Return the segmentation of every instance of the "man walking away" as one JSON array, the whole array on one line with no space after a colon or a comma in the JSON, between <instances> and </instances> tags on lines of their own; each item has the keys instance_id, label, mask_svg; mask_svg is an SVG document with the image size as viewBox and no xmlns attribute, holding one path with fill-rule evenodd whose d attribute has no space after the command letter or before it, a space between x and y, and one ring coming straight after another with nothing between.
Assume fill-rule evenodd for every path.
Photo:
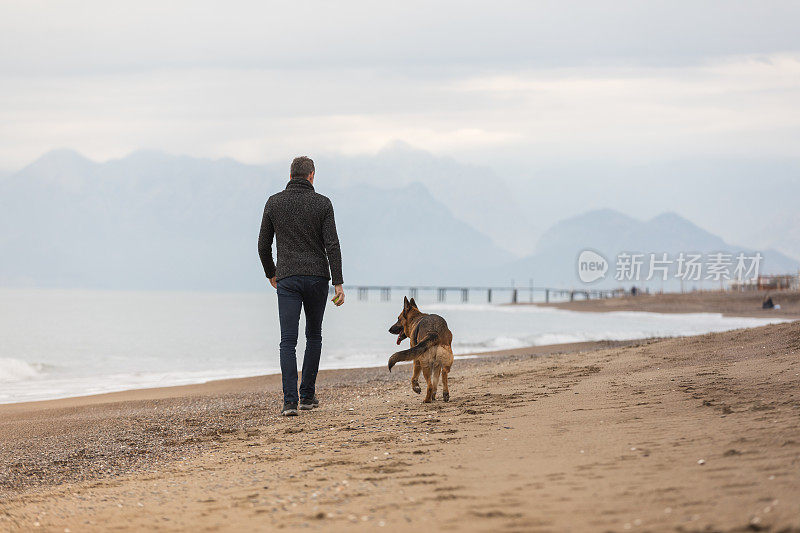
<instances>
[{"instance_id":1,"label":"man walking away","mask_svg":"<svg viewBox=\"0 0 800 533\"><path fill-rule=\"evenodd\" d=\"M284 190L270 197L265 206L258 243L259 255L266 275L273 287L277 289L280 327L281 331L280 354L284 401L281 413L285 416L297 416L298 409L309 410L319 405L315 392L315 383L319 366L322 343L322 322L329 288L328 282L331 278L335 289L334 303L340 307L344 302L342 267L340 247L335 224L333 206L328 198L315 192L314 183L315 168L312 160L305 156L295 158L291 164L289 182ZM301 306L304 310L306 321L306 346L298 397L296 350ZM272 250L273 235L277 246L277 268L273 261Z\"/></svg>"}]
</instances>

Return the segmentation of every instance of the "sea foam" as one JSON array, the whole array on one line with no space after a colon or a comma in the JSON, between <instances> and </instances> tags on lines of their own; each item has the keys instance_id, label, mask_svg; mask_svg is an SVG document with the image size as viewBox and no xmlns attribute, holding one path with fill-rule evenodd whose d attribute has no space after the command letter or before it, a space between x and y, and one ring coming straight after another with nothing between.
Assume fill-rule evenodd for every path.
<instances>
[{"instance_id":1,"label":"sea foam","mask_svg":"<svg viewBox=\"0 0 800 533\"><path fill-rule=\"evenodd\" d=\"M0 358L0 382L17 382L36 378L40 376L44 373L44 365L37 363L30 363L14 358Z\"/></svg>"}]
</instances>

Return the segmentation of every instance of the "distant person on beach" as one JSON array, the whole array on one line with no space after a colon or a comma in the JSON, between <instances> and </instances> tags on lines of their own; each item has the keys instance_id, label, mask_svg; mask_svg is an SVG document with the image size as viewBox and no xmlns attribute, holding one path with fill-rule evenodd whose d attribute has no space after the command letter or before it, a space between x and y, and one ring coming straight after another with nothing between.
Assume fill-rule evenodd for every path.
<instances>
[{"instance_id":1,"label":"distant person on beach","mask_svg":"<svg viewBox=\"0 0 800 533\"><path fill-rule=\"evenodd\" d=\"M258 243L259 256L267 278L277 292L281 338L279 348L284 400L281 415L296 416L299 410L309 410L320 405L315 393L315 383L319 366L322 343L322 321L331 279L335 290L333 301L336 306L344 304L342 262L332 203L327 197L315 192L314 185L315 165L310 158L303 156L294 159L291 164L289 181L284 190L270 197L265 206ZM306 316L306 346L298 396L296 349L301 306ZM272 251L273 235L277 246L277 267L273 260Z\"/></svg>"}]
</instances>

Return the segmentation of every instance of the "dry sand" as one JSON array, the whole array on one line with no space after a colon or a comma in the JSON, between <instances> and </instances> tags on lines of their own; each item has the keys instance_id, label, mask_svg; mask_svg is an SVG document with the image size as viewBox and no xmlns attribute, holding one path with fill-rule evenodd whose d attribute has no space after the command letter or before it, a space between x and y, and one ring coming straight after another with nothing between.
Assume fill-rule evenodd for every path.
<instances>
[{"instance_id":1,"label":"dry sand","mask_svg":"<svg viewBox=\"0 0 800 533\"><path fill-rule=\"evenodd\" d=\"M423 405L408 383L410 368L345 370L320 373L321 408L287 420L276 416L280 387L276 376L230 380L195 386L135 391L85 398L0 406L0 530L97 531L112 529L229 531L287 529L409 531L424 528L458 531L740 531L751 530L800 531L800 322L686 338L620 343L591 343L513 350L476 359L457 360L451 375L452 402Z\"/></svg>"}]
</instances>

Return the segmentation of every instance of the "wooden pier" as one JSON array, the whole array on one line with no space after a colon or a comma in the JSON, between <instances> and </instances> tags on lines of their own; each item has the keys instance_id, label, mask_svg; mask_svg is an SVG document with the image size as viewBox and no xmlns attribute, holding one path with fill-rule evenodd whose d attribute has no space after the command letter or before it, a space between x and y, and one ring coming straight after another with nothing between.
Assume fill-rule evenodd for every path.
<instances>
[{"instance_id":1,"label":"wooden pier","mask_svg":"<svg viewBox=\"0 0 800 533\"><path fill-rule=\"evenodd\" d=\"M438 302L446 302L449 295L458 295L460 302L468 303L471 297L480 297L480 301L490 303L500 295L508 295L508 303L523 303L527 301L533 303L535 294L542 294L544 303L549 303L551 298L572 301L579 299L599 299L619 297L623 294L622 289L571 289L536 287L508 287L498 286L490 287L468 286L408 286L352 285L345 285L345 291L356 291L358 300L368 300L371 293L378 293L381 301L390 301L392 292L396 291L409 297L418 298L421 291L434 293Z\"/></svg>"}]
</instances>

